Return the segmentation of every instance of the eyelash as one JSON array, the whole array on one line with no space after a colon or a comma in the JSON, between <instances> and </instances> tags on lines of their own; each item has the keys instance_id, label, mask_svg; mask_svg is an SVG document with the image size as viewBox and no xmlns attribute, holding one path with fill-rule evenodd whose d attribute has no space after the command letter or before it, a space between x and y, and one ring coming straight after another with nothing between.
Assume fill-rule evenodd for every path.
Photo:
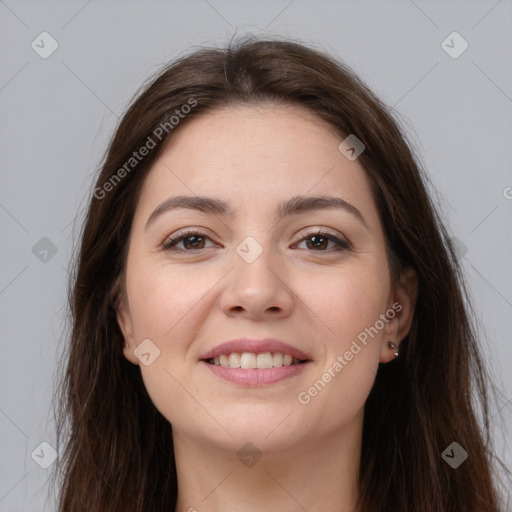
<instances>
[{"instance_id":1,"label":"eyelash","mask_svg":"<svg viewBox=\"0 0 512 512\"><path fill-rule=\"evenodd\" d=\"M190 231L180 232L172 237L168 238L162 245L162 249L166 251L193 252L197 252L203 249L194 250L180 249L173 248L176 244L188 238L195 236L211 240L211 238L201 231L195 230L188 230ZM329 233L319 230L307 233L301 233L302 238L296 243L300 243L313 237L322 237L334 242L338 245L338 248L327 250L318 250L320 251L311 250L314 252L323 252L328 253L349 250L351 247L349 243Z\"/></svg>"}]
</instances>

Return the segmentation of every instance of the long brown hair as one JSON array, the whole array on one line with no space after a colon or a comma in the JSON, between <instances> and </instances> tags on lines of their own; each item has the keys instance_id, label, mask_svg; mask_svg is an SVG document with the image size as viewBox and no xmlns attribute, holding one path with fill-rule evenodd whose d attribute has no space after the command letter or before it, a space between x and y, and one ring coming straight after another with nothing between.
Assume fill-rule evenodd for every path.
<instances>
[{"instance_id":1,"label":"long brown hair","mask_svg":"<svg viewBox=\"0 0 512 512\"><path fill-rule=\"evenodd\" d=\"M171 424L157 411L145 389L139 368L124 359L123 338L116 320L114 303L124 265L131 225L142 183L168 139L197 115L229 104L262 102L287 103L305 106L336 129L342 138L354 133L367 147L358 159L370 178L386 236L391 275L396 278L404 267L412 267L418 276L418 292L412 328L400 347L400 358L379 368L372 391L366 402L359 478L360 500L357 510L376 512L498 512L501 508L489 428L489 377L482 362L464 284L454 248L426 190L426 178L393 112L344 64L315 49L290 41L245 37L222 49L202 48L171 63L140 90L122 118L108 148L88 206L69 290L70 320L69 344L62 358L67 364L57 391L59 512L167 512L176 506L177 484ZM442 457L442 452L455 441L469 453L469 458L455 470ZM147 155L126 167L134 152L143 146L151 146ZM185 111L175 127L170 121L176 110Z\"/></svg>"}]
</instances>

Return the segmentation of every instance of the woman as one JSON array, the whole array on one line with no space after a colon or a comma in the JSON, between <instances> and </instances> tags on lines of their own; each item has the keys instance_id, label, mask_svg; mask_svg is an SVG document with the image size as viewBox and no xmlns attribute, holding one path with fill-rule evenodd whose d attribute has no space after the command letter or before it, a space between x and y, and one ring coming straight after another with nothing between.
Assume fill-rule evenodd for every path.
<instances>
[{"instance_id":1,"label":"woman","mask_svg":"<svg viewBox=\"0 0 512 512\"><path fill-rule=\"evenodd\" d=\"M386 107L346 66L317 51L293 42L247 39L223 49L201 49L171 64L136 97L116 129L91 198L70 293L72 328L66 372L60 391L60 443L68 434L59 466L62 479L60 511L228 511L232 510L333 511L497 512L500 508L488 432L475 419L480 412L487 421L487 378L465 305L462 281L452 246L426 192L423 175L400 129ZM481 404L470 401L475 390Z\"/></svg>"}]
</instances>

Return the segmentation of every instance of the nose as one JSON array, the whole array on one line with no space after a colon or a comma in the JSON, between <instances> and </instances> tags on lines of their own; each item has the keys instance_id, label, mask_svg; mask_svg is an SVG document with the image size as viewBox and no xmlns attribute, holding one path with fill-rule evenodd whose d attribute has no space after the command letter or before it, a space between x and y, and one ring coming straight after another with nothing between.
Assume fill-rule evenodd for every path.
<instances>
[{"instance_id":1,"label":"nose","mask_svg":"<svg viewBox=\"0 0 512 512\"><path fill-rule=\"evenodd\" d=\"M276 257L272 257L272 250L264 249L258 257L253 261L245 259L237 253L234 254L234 267L227 277L221 300L221 308L227 316L233 317L237 316L258 321L285 318L291 314L294 303L294 295L286 278L287 274L281 263Z\"/></svg>"}]
</instances>

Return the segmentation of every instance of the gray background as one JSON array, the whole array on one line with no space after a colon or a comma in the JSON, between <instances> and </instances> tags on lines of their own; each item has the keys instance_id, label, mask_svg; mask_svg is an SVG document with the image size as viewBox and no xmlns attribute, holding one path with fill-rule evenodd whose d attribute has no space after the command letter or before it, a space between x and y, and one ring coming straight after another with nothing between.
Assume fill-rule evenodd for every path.
<instances>
[{"instance_id":1,"label":"gray background","mask_svg":"<svg viewBox=\"0 0 512 512\"><path fill-rule=\"evenodd\" d=\"M511 0L489 0L457 2L415 0L350 2L290 0L256 2L225 0L118 2L97 0L65 2L0 0L0 141L0 226L1 230L0 279L1 343L0 400L0 512L55 510L55 505L46 499L51 468L43 469L31 457L32 452L49 461L49 451L39 443L54 441L54 425L50 405L66 303L66 280L77 215L92 184L92 179L114 126L137 87L163 64L195 45L222 45L234 34L254 33L297 38L316 45L348 63L386 103L396 108L436 188L436 201L461 252L469 286L486 335L482 341L486 358L501 394L492 412L502 411L504 425L494 419L497 450L512 468L512 449L506 442L512 426L512 346L510 334L512 327L511 221L512 217L512 61ZM440 45L455 30L470 44L467 50L454 60ZM50 44L37 36L45 30L58 42L58 50L45 60L30 47L33 40L48 49ZM47 237L58 251L53 255L50 244L42 237ZM449 43L456 51L460 42Z\"/></svg>"}]
</instances>

